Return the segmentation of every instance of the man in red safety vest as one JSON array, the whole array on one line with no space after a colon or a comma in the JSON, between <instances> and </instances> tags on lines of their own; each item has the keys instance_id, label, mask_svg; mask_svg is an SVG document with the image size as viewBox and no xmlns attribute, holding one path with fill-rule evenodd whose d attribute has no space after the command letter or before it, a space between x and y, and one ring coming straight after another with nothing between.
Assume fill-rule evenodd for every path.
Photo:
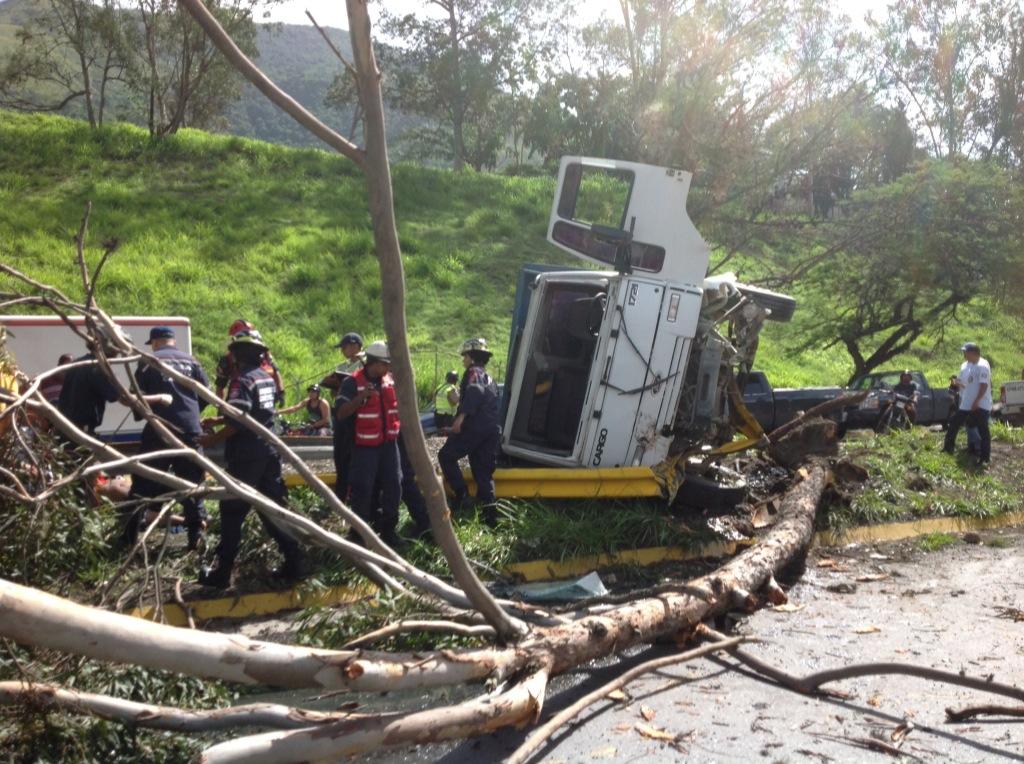
<instances>
[{"instance_id":1,"label":"man in red safety vest","mask_svg":"<svg viewBox=\"0 0 1024 764\"><path fill-rule=\"evenodd\" d=\"M375 529L385 543L395 547L400 541L396 532L402 480L398 447L400 428L397 397L392 376L389 371L391 361L387 343L379 341L370 344L365 351L365 366L343 380L338 395L339 402L336 417L340 422L354 417L353 444L349 473L350 501L353 510Z\"/></svg>"}]
</instances>

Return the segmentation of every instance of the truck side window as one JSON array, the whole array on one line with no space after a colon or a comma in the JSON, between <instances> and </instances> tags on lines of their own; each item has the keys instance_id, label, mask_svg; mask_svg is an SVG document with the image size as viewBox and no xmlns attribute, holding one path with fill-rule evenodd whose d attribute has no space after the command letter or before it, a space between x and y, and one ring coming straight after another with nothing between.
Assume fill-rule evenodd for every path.
<instances>
[{"instance_id":1,"label":"truck side window","mask_svg":"<svg viewBox=\"0 0 1024 764\"><path fill-rule=\"evenodd\" d=\"M632 171L608 169L575 163L567 167L558 209L558 216L588 225L594 224L623 230L635 176Z\"/></svg>"}]
</instances>

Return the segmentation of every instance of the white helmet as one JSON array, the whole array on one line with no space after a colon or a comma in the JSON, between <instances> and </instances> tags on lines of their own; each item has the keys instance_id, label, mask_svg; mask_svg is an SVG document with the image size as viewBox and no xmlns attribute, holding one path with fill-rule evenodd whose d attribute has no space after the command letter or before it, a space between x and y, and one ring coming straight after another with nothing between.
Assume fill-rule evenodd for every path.
<instances>
[{"instance_id":1,"label":"white helmet","mask_svg":"<svg viewBox=\"0 0 1024 764\"><path fill-rule=\"evenodd\" d=\"M387 343L384 341L375 341L365 348L364 352L367 362L374 360L391 363L391 358Z\"/></svg>"}]
</instances>

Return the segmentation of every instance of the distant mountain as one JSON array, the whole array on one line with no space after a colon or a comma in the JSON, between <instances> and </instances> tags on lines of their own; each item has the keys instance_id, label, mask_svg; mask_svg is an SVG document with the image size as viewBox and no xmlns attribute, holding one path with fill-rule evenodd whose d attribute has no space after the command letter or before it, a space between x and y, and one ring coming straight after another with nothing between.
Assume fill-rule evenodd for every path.
<instances>
[{"instance_id":1,"label":"distant mountain","mask_svg":"<svg viewBox=\"0 0 1024 764\"><path fill-rule=\"evenodd\" d=\"M326 107L324 101L328 88L342 66L314 27L288 24L260 24L257 42L259 53L257 63L272 80L304 106L333 128L346 135L350 130L353 111L349 108L339 109ZM216 131L294 146L316 146L323 145L272 104L252 85L245 82L241 99L233 104L224 116L224 124L216 127ZM15 32L29 17L38 0L0 0L0 60L15 43ZM422 123L418 118L391 111L387 112L389 143L393 143L405 129ZM351 48L348 30L327 27L325 31L347 60L351 60ZM129 112L126 105L119 105L116 93L112 113L113 119L124 119ZM73 103L61 113L79 118L83 115L81 104Z\"/></svg>"}]
</instances>

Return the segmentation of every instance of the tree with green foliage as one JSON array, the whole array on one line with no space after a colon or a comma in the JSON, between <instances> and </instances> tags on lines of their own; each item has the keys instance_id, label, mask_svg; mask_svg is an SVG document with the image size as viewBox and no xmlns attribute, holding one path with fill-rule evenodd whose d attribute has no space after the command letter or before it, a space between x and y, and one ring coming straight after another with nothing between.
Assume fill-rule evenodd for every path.
<instances>
[{"instance_id":1,"label":"tree with green foliage","mask_svg":"<svg viewBox=\"0 0 1024 764\"><path fill-rule=\"evenodd\" d=\"M152 136L172 134L183 127L212 128L227 106L241 96L242 80L223 59L195 21L176 4L157 0L132 0L121 16L128 76L133 94L141 103L147 126ZM210 9L248 55L255 55L256 26L253 17L257 10L271 5L279 0L221 0L210 4Z\"/></svg>"},{"instance_id":2,"label":"tree with green foliage","mask_svg":"<svg viewBox=\"0 0 1024 764\"><path fill-rule=\"evenodd\" d=\"M1024 13L1020 0L989 0L980 4L971 0L897 0L890 8L885 20L873 23L882 83L892 95L905 99L913 108L914 126L926 137L930 152L937 157L954 158L959 156L1020 162L1021 131L1024 127L1018 109L1024 92L1024 51L1021 44Z\"/></svg>"},{"instance_id":3,"label":"tree with green foliage","mask_svg":"<svg viewBox=\"0 0 1024 764\"><path fill-rule=\"evenodd\" d=\"M386 36L398 42L390 47L381 47L381 65L385 75L385 97L392 107L429 118L433 124L411 130L408 139L420 157L447 159L458 172L467 164L478 170L495 167L506 140L509 101L499 96L521 86L543 47L540 32L545 29L546 4L533 0L431 0L420 13L399 15L383 11L381 25Z\"/></svg>"},{"instance_id":4,"label":"tree with green foliage","mask_svg":"<svg viewBox=\"0 0 1024 764\"><path fill-rule=\"evenodd\" d=\"M60 111L73 102L80 100L90 125L95 128L103 124L109 83L123 80L124 70L123 46L118 33L117 13L108 0L99 5L87 0L47 0L31 11L28 22L16 32L18 45L5 60L0 60L0 106L27 111Z\"/></svg>"},{"instance_id":5,"label":"tree with green foliage","mask_svg":"<svg viewBox=\"0 0 1024 764\"><path fill-rule=\"evenodd\" d=\"M820 232L833 239L812 258L814 264L806 268L806 278L818 294L812 305L817 320L801 336L803 349L841 345L849 354L854 366L851 380L908 351L925 332L940 339L959 318L959 312L979 298L1010 299L1024 272L1019 253L1024 245L1024 194L1008 173L991 163L928 161L892 183L856 194L846 206L841 224Z\"/></svg>"}]
</instances>

